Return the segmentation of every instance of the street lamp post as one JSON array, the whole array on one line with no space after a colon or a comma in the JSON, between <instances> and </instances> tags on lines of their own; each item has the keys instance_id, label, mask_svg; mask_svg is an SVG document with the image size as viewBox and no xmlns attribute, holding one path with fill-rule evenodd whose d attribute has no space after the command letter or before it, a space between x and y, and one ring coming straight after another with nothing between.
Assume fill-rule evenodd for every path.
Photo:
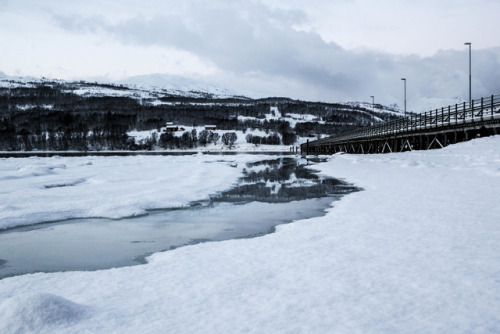
<instances>
[{"instance_id":1,"label":"street lamp post","mask_svg":"<svg viewBox=\"0 0 500 334\"><path fill-rule=\"evenodd\" d=\"M372 99L372 111L374 111L374 96L370 96Z\"/></svg>"},{"instance_id":2,"label":"street lamp post","mask_svg":"<svg viewBox=\"0 0 500 334\"><path fill-rule=\"evenodd\" d=\"M406 78L402 78L400 79L404 81L404 115L406 118Z\"/></svg>"},{"instance_id":3,"label":"street lamp post","mask_svg":"<svg viewBox=\"0 0 500 334\"><path fill-rule=\"evenodd\" d=\"M464 45L469 45L469 106L470 108L472 104L471 93L471 43L469 42L464 43Z\"/></svg>"}]
</instances>

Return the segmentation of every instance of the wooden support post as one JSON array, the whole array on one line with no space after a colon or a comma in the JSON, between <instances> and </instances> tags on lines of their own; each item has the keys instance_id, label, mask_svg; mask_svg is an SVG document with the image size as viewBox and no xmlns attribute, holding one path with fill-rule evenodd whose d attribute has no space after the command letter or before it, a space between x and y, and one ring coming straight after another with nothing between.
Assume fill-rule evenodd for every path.
<instances>
[{"instance_id":1,"label":"wooden support post","mask_svg":"<svg viewBox=\"0 0 500 334\"><path fill-rule=\"evenodd\" d=\"M427 150L431 149L431 148L434 143L435 142L440 143L438 144L442 147L441 148L443 147L439 141L437 140L437 136L434 137L434 138L429 145L428 144Z\"/></svg>"},{"instance_id":2,"label":"wooden support post","mask_svg":"<svg viewBox=\"0 0 500 334\"><path fill-rule=\"evenodd\" d=\"M386 145L390 153L392 153L392 150L387 140L386 140L383 147L382 152L383 154L385 150L385 149Z\"/></svg>"},{"instance_id":3,"label":"wooden support post","mask_svg":"<svg viewBox=\"0 0 500 334\"><path fill-rule=\"evenodd\" d=\"M402 143L400 152L403 152L405 148L405 145L407 145L409 150L412 151L412 146L409 141L408 138L404 138L406 139L402 140Z\"/></svg>"}]
</instances>

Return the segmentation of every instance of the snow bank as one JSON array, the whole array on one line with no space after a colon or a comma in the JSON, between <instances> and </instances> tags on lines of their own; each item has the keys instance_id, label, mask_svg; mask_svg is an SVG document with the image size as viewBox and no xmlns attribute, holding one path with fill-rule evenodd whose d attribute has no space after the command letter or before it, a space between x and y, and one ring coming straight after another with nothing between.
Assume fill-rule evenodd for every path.
<instances>
[{"instance_id":1,"label":"snow bank","mask_svg":"<svg viewBox=\"0 0 500 334\"><path fill-rule=\"evenodd\" d=\"M0 159L0 181L2 185L0 192L0 229L23 225L74 218L98 217L119 218L144 214L146 210L187 206L191 201L207 199L210 194L230 188L242 171L231 166L233 159L214 156L196 155L198 156L168 156L88 157L18 158Z\"/></svg>"},{"instance_id":2,"label":"snow bank","mask_svg":"<svg viewBox=\"0 0 500 334\"><path fill-rule=\"evenodd\" d=\"M50 333L57 328L63 328L68 325L73 324L90 316L91 312L91 308L74 303L56 295L48 294L36 294L30 294L15 296L7 299L0 304L0 327L3 333L27 333L31 332L42 333Z\"/></svg>"},{"instance_id":3,"label":"snow bank","mask_svg":"<svg viewBox=\"0 0 500 334\"><path fill-rule=\"evenodd\" d=\"M276 233L257 238L199 244L152 255L146 265L92 272L74 272L27 275L0 280L0 304L5 312L10 299L27 293L51 294L63 299L62 305L84 305L94 311L85 318L51 325L43 321L44 330L50 326L52 332L125 333L147 332L206 333L481 333L500 331L500 224L500 208L497 202L500 179L500 136L473 141L433 151L377 155L334 155L327 162L313 165L323 173L343 178L366 189L342 198L325 216L280 226ZM9 324L20 324L14 313L0 320L0 332L10 332ZM27 301L14 299L14 305L26 305Z\"/></svg>"}]
</instances>

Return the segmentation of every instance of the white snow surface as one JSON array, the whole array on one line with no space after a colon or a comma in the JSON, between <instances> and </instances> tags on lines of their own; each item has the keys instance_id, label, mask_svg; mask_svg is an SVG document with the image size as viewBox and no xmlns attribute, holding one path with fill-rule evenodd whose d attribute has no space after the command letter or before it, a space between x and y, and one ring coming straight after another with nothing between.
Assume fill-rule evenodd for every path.
<instances>
[{"instance_id":1,"label":"white snow surface","mask_svg":"<svg viewBox=\"0 0 500 334\"><path fill-rule=\"evenodd\" d=\"M298 123L313 122L317 122L320 124L324 124L325 122L320 120L317 116L310 114L301 114L289 113L283 116L277 107L271 107L269 113L265 115L265 119L260 119L255 117L243 116L240 115L237 117L239 121L253 120L262 123L266 120L268 121L273 120L279 120L289 122L291 127L295 127Z\"/></svg>"},{"instance_id":2,"label":"white snow surface","mask_svg":"<svg viewBox=\"0 0 500 334\"><path fill-rule=\"evenodd\" d=\"M500 136L475 140L438 150L378 155L334 155L326 162L313 165L320 172L352 182L366 190L345 196L322 217L299 221L278 227L275 233L256 238L198 244L152 255L145 265L90 272L39 273L0 280L0 333L7 333L388 333L500 333L500 207L497 202L500 183ZM126 183L133 182L136 196L127 200L126 206L141 201L146 191L162 197L166 187L158 180L167 170L157 160L144 158L135 176L140 177L144 189L137 189L139 184L124 176L127 164L136 158L94 158L87 174L77 177L105 181L114 194L131 191ZM37 189L37 173L45 175L75 168L90 158L19 160L20 173L19 190L9 195L18 199L13 205L22 205L24 191ZM208 184L183 178L176 181L175 189L188 189L201 197L205 192L226 186L217 176L223 174L231 183L238 171L214 164L219 172L204 163L200 169L210 168L206 178L218 178ZM56 211L63 208L44 195L37 200ZM5 166L13 163L4 160L0 165L5 176ZM88 189L95 196L102 197L93 189ZM113 173L121 174L115 183ZM66 204L74 202L61 197ZM248 158L236 155L235 160Z\"/></svg>"},{"instance_id":3,"label":"white snow surface","mask_svg":"<svg viewBox=\"0 0 500 334\"><path fill-rule=\"evenodd\" d=\"M0 229L49 221L53 221L71 218L106 217L115 219L146 214L147 209L182 207L196 200L207 199L210 194L230 188L240 174L240 170L229 166L233 161L230 157L226 159L216 156L164 156L90 157L14 158L0 158L0 181L2 185L0 192Z\"/></svg>"}]
</instances>

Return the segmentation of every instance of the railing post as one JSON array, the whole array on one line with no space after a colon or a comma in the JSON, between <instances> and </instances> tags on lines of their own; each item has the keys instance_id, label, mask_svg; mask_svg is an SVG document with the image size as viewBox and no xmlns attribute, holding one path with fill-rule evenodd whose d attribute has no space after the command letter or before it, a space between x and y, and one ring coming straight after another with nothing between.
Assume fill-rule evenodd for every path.
<instances>
[{"instance_id":1,"label":"railing post","mask_svg":"<svg viewBox=\"0 0 500 334\"><path fill-rule=\"evenodd\" d=\"M492 95L491 98L491 118L493 121L494 117L494 95Z\"/></svg>"},{"instance_id":2,"label":"railing post","mask_svg":"<svg viewBox=\"0 0 500 334\"><path fill-rule=\"evenodd\" d=\"M472 121L471 121L473 124L474 120L474 115L475 117L474 112L474 100L472 100L471 103L471 107Z\"/></svg>"},{"instance_id":3,"label":"railing post","mask_svg":"<svg viewBox=\"0 0 500 334\"><path fill-rule=\"evenodd\" d=\"M481 121L483 121L484 105L483 97L481 97Z\"/></svg>"},{"instance_id":4,"label":"railing post","mask_svg":"<svg viewBox=\"0 0 500 334\"><path fill-rule=\"evenodd\" d=\"M466 117L466 102L463 102L463 123L465 123Z\"/></svg>"},{"instance_id":5,"label":"railing post","mask_svg":"<svg viewBox=\"0 0 500 334\"><path fill-rule=\"evenodd\" d=\"M455 104L455 124L459 123L458 122L458 104Z\"/></svg>"},{"instance_id":6,"label":"railing post","mask_svg":"<svg viewBox=\"0 0 500 334\"><path fill-rule=\"evenodd\" d=\"M444 123L444 107L442 107L441 114L441 124L443 127Z\"/></svg>"}]
</instances>

